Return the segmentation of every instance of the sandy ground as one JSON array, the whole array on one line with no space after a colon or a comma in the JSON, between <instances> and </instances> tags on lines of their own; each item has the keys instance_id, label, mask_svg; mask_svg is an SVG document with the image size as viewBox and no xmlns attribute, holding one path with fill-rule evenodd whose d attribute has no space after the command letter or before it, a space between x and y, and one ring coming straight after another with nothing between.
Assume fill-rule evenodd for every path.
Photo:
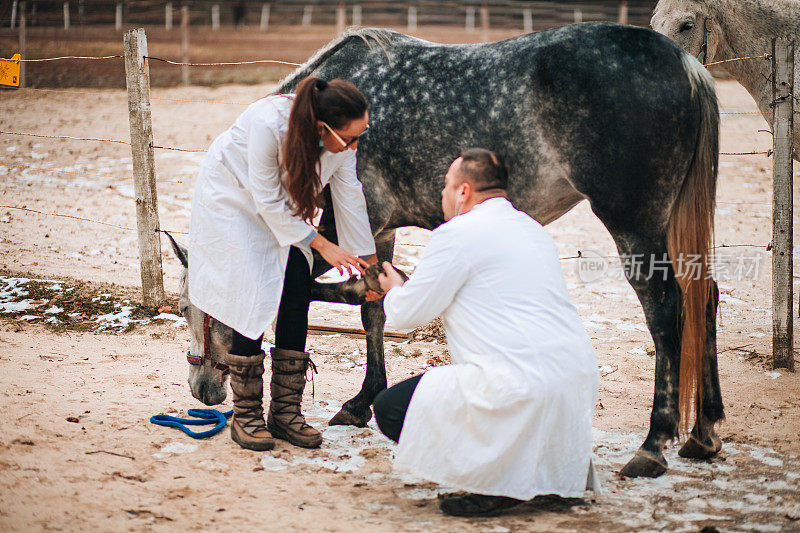
<instances>
[{"instance_id":1,"label":"sandy ground","mask_svg":"<svg viewBox=\"0 0 800 533\"><path fill-rule=\"evenodd\" d=\"M615 275L617 259L606 258L607 274L591 282L578 275L577 250L603 258L616 254L612 240L584 203L547 228L558 246L570 292L596 348L602 377L595 422L595 454L604 493L571 502L544 497L499 518L466 520L442 517L435 496L451 489L404 476L391 469L392 445L374 428L328 428L325 423L358 389L363 378L365 341L341 336L310 336L309 346L319 367L314 401L308 393L304 406L314 424L325 428L323 449L309 452L283 443L271 453L241 451L225 433L201 442L147 422L150 415L202 407L190 394L186 380L188 331L178 321L136 325L132 332L54 332L36 318L21 321L19 314L3 313L0 322L0 427L0 529L6 531L55 530L258 530L493 531L696 531L711 524L723 531L800 531L800 408L798 375L771 369L770 238L771 161L763 156L723 156L718 191L717 244L753 245L718 249L727 266L719 271L722 299L719 322L720 373L728 419L719 429L725 448L713 461L697 462L677 458L678 443L665 450L671 469L658 480L621 480L615 473L629 459L647 432L651 401L654 358L642 311L629 285ZM129 150L125 145L0 135L1 204L92 219L127 227L135 226ZM0 207L0 263L6 288L9 275L27 273L71 287L72 279L115 284L120 291L139 284L135 231ZM2 130L127 140L128 132L125 93L118 90L45 91L25 90L1 94L0 126ZM228 103L152 100L155 145L202 149L242 111L242 106L269 91L267 86L228 86L219 88L156 89L153 97ZM156 151L162 228L187 231L193 179L203 154ZM432 357L444 354L444 344L416 342L387 344L387 368L390 384L424 370ZM758 115L723 115L722 151L767 150L772 140ZM753 100L733 81L718 82L723 111L754 112ZM313 319L357 326L357 310L344 306L314 305ZM164 243L164 265L167 290L176 290L180 268ZM413 268L422 247L398 246L395 261ZM403 229L399 242L421 244L428 238L425 231ZM45 318L46 301L26 312Z\"/></svg>"}]
</instances>

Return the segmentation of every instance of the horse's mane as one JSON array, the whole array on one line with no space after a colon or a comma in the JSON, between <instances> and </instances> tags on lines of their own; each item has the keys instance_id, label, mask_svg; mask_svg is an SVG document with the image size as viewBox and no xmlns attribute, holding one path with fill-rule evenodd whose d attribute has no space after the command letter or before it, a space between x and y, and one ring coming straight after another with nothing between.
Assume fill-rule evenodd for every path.
<instances>
[{"instance_id":1,"label":"horse's mane","mask_svg":"<svg viewBox=\"0 0 800 533\"><path fill-rule=\"evenodd\" d=\"M347 44L357 39L361 39L371 49L375 44L381 48L389 60L389 53L387 49L391 46L392 42L403 35L394 31L377 28L351 28L316 52L308 61L299 67L292 73L280 81L274 94L281 94L291 91L299 81L307 76L315 69Z\"/></svg>"}]
</instances>

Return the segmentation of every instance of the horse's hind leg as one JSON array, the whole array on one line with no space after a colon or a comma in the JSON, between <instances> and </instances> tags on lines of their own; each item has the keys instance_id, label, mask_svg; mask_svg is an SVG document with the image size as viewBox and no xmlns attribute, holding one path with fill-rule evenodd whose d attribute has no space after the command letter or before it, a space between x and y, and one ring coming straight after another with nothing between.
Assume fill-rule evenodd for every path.
<instances>
[{"instance_id":1,"label":"horse's hind leg","mask_svg":"<svg viewBox=\"0 0 800 533\"><path fill-rule=\"evenodd\" d=\"M634 457L623 468L621 474L631 477L657 477L666 471L667 463L662 451L664 444L678 434L679 415L678 406L678 386L680 355L680 341L678 315L681 303L680 293L670 264L667 258L665 238L653 238L638 234L618 232L609 228L618 248L629 281L642 305L648 326L654 342L656 352L653 407L651 412L649 433Z\"/></svg>"},{"instance_id":2,"label":"horse's hind leg","mask_svg":"<svg viewBox=\"0 0 800 533\"><path fill-rule=\"evenodd\" d=\"M365 427L373 414L370 407L376 395L387 387L387 382L384 357L383 332L386 319L382 300L364 303L361 308L362 321L366 335L367 347L367 363L366 374L360 391L355 397L347 401L339 412L330 420L329 425L353 425L359 427ZM394 232L389 239L376 237L377 255L379 262L391 261L394 247Z\"/></svg>"},{"instance_id":3,"label":"horse's hind leg","mask_svg":"<svg viewBox=\"0 0 800 533\"><path fill-rule=\"evenodd\" d=\"M697 412L696 422L686 442L679 451L679 455L687 458L704 459L714 455L721 450L721 441L714 429L714 424L724 418L724 413L717 364L716 328L716 314L719 298L718 285L713 281L712 288L712 293L707 306L707 337L703 365L703 398L702 405Z\"/></svg>"}]
</instances>

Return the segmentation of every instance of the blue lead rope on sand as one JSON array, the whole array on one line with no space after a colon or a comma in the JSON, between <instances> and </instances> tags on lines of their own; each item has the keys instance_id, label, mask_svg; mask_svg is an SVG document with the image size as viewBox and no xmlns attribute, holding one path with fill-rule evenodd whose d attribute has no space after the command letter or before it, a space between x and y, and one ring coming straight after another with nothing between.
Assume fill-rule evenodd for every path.
<instances>
[{"instance_id":1,"label":"blue lead rope on sand","mask_svg":"<svg viewBox=\"0 0 800 533\"><path fill-rule=\"evenodd\" d=\"M185 419L167 415L155 415L150 418L150 423L168 427L174 427L179 429L191 437L198 439L208 438L217 434L227 425L227 419L232 415L233 411L223 412L213 409L189 409L187 413L195 419ZM216 424L214 428L205 431L197 432L192 431L185 426L209 425Z\"/></svg>"}]
</instances>

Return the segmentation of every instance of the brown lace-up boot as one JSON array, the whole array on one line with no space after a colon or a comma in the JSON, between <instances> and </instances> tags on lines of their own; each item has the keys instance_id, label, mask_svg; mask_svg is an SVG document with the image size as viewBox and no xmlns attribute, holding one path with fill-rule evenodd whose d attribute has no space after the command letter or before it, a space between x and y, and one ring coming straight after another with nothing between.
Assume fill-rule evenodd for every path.
<instances>
[{"instance_id":1,"label":"brown lace-up boot","mask_svg":"<svg viewBox=\"0 0 800 533\"><path fill-rule=\"evenodd\" d=\"M245 356L228 353L227 357L231 378L230 382L233 393L234 412L231 424L231 434L232 440L244 448L259 451L274 449L275 443L265 424L262 404L263 392L264 352L250 356Z\"/></svg>"},{"instance_id":2,"label":"brown lace-up boot","mask_svg":"<svg viewBox=\"0 0 800 533\"><path fill-rule=\"evenodd\" d=\"M275 438L286 440L294 445L307 448L318 448L322 442L322 437L321 433L306 423L301 411L301 400L306 381L306 372L309 367L316 373L316 368L306 352L273 348L271 352L272 360L271 400L267 424L269 430Z\"/></svg>"}]
</instances>

